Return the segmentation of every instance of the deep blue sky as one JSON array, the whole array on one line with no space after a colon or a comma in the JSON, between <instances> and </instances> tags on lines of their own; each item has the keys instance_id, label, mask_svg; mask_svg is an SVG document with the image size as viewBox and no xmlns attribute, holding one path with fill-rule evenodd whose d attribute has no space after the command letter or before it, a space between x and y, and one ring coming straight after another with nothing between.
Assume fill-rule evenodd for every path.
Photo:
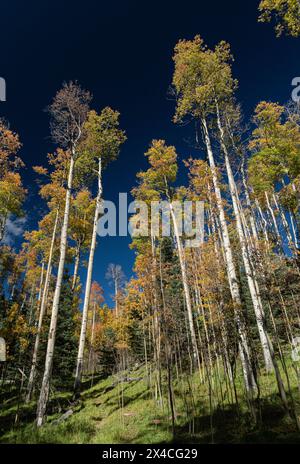
<instances>
[{"instance_id":1,"label":"deep blue sky","mask_svg":"<svg viewBox=\"0 0 300 464\"><path fill-rule=\"evenodd\" d=\"M263 99L284 102L290 98L292 77L300 76L300 40L289 38L276 39L271 25L257 24L257 6L259 2L255 0L235 0L217 1L187 0L179 2L167 0L143 2L124 0L106 2L93 0L78 1L60 0L26 1L2 0L0 10L0 76L5 78L7 83L7 102L0 104L0 116L4 116L20 135L23 143L22 157L27 166L24 180L29 192L27 203L29 225L39 219L39 204L33 184L32 165L45 164L46 154L54 148L49 139L48 116L43 111L64 80L76 79L94 94L93 106L98 110L107 104L121 112L121 125L126 131L128 139L122 150L119 160L109 167L104 176L105 199L117 200L118 192L129 192L134 185L136 172L145 167L144 153L152 138L165 138L169 144L175 144L182 159L193 153L184 140L192 133L192 128L180 128L172 125L173 102L167 99L167 90L171 80L173 68L172 59L173 48L179 38L190 38L199 33L211 47L222 39L230 42L235 59L234 72L240 83L238 96L246 115L250 116L257 102ZM130 276L134 255L128 248L129 240L125 238L102 239L97 248L94 278L104 285L107 297L111 291L104 279L105 270L109 262L121 263L126 274Z\"/></svg>"}]
</instances>

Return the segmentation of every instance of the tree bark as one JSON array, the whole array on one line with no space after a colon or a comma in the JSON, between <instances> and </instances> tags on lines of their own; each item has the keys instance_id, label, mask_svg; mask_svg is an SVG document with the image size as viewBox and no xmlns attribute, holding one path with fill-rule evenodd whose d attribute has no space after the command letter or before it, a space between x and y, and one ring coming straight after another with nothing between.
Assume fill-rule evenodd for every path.
<instances>
[{"instance_id":1,"label":"tree bark","mask_svg":"<svg viewBox=\"0 0 300 464\"><path fill-rule=\"evenodd\" d=\"M61 232L60 249L60 256L55 291L53 301L51 319L48 340L45 364L45 368L43 378L37 409L37 427L41 426L43 423L49 396L50 383L53 360L57 322L61 289L63 279L65 259L66 255L68 227L72 187L75 161L75 153L73 147L70 163L65 202L65 207L63 223Z\"/></svg>"},{"instance_id":2,"label":"tree bark","mask_svg":"<svg viewBox=\"0 0 300 464\"><path fill-rule=\"evenodd\" d=\"M220 139L222 150L224 154L226 168L230 191L238 235L241 248L243 261L248 284L249 289L254 310L258 329L267 372L272 372L274 368L272 358L274 357L273 348L269 344L269 340L266 332L264 311L261 299L258 290L258 284L254 277L245 236L242 224L242 220L239 207L239 200L236 186L229 159L227 148L224 139L224 133L217 104L216 103L217 111L217 121L220 134Z\"/></svg>"},{"instance_id":3,"label":"tree bark","mask_svg":"<svg viewBox=\"0 0 300 464\"><path fill-rule=\"evenodd\" d=\"M80 246L78 246L76 250L75 260L74 265L74 269L72 283L72 292L74 292L76 286L78 274L80 259Z\"/></svg>"},{"instance_id":4,"label":"tree bark","mask_svg":"<svg viewBox=\"0 0 300 464\"><path fill-rule=\"evenodd\" d=\"M239 339L238 343L244 378L246 388L250 395L257 391L257 387L254 372L251 361L250 348L248 343L245 325L241 314L242 308L239 286L234 262L229 235L222 199L221 193L217 176L215 163L209 134L207 124L205 117L202 117L202 123L204 134L204 138L207 150L208 158L212 173L214 189L216 195L219 218L222 234L224 249L225 262L227 270L228 280L234 306L235 316L235 320L238 332Z\"/></svg>"},{"instance_id":5,"label":"tree bark","mask_svg":"<svg viewBox=\"0 0 300 464\"><path fill-rule=\"evenodd\" d=\"M42 294L43 283L44 275L44 270L45 264L44 260L42 261L41 274L39 287L38 298L37 297L38 302L40 302Z\"/></svg>"},{"instance_id":6,"label":"tree bark","mask_svg":"<svg viewBox=\"0 0 300 464\"><path fill-rule=\"evenodd\" d=\"M95 321L96 317L96 303L93 304L92 321L91 331L90 348L88 366L88 371L90 372L92 369L91 370L92 360L92 355L94 352L93 346L94 338ZM93 366L93 373L94 375L94 364Z\"/></svg>"},{"instance_id":7,"label":"tree bark","mask_svg":"<svg viewBox=\"0 0 300 464\"><path fill-rule=\"evenodd\" d=\"M82 315L81 329L78 352L76 370L74 386L74 391L75 395L80 395L80 391L82 374L83 367L84 351L86 336L88 316L88 310L90 298L90 294L92 281L92 276L94 257L96 245L97 228L102 198L102 165L101 158L99 158L98 163L98 191L97 195L95 212L91 244L89 258L85 291L84 303Z\"/></svg>"},{"instance_id":8,"label":"tree bark","mask_svg":"<svg viewBox=\"0 0 300 464\"><path fill-rule=\"evenodd\" d=\"M7 214L3 215L1 215L0 218L0 243L3 239L5 234L5 230L7 218Z\"/></svg>"},{"instance_id":9,"label":"tree bark","mask_svg":"<svg viewBox=\"0 0 300 464\"><path fill-rule=\"evenodd\" d=\"M184 251L178 229L177 221L171 201L169 200L169 204L174 230L174 232L177 244L178 252L179 259L182 277L182 280L185 298L187 310L189 326L194 357L197 361L198 367L200 367L199 355L196 336L193 318L193 313L190 293L188 281Z\"/></svg>"},{"instance_id":10,"label":"tree bark","mask_svg":"<svg viewBox=\"0 0 300 464\"><path fill-rule=\"evenodd\" d=\"M33 389L35 378L36 372L36 368L38 357L39 346L41 333L42 329L43 320L46 308L47 299L50 280L52 268L52 263L54 247L59 215L59 211L57 210L55 222L54 224L51 242L48 260L46 273L41 302L39 314L39 318L37 330L34 347L31 368L29 379L27 387L26 404L30 401Z\"/></svg>"},{"instance_id":11,"label":"tree bark","mask_svg":"<svg viewBox=\"0 0 300 464\"><path fill-rule=\"evenodd\" d=\"M118 280L116 277L114 281L115 291L115 312L117 318L118 316Z\"/></svg>"},{"instance_id":12,"label":"tree bark","mask_svg":"<svg viewBox=\"0 0 300 464\"><path fill-rule=\"evenodd\" d=\"M276 237L276 241L279 247L284 251L281 237L278 227L277 221L272 207L270 203L268 194L269 193L265 192L265 196L266 200L267 208L271 216L274 227Z\"/></svg>"}]
</instances>

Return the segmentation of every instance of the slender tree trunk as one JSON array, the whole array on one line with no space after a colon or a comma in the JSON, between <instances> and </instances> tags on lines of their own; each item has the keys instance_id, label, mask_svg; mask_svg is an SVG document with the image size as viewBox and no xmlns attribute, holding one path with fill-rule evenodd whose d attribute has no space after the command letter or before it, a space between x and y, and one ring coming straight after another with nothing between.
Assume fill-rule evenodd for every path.
<instances>
[{"instance_id":1,"label":"slender tree trunk","mask_svg":"<svg viewBox=\"0 0 300 464\"><path fill-rule=\"evenodd\" d=\"M297 227L295 217L293 212L289 209L289 212L291 224L294 240L295 246L297 250L299 250L299 246L298 237Z\"/></svg>"},{"instance_id":2,"label":"slender tree trunk","mask_svg":"<svg viewBox=\"0 0 300 464\"><path fill-rule=\"evenodd\" d=\"M187 273L184 251L179 233L177 222L173 207L171 202L169 198L169 204L174 230L174 232L177 244L180 265L184 292L187 310L189 326L190 331L193 354L197 361L198 367L200 367L200 363L195 330L193 318L193 313L190 292Z\"/></svg>"},{"instance_id":3,"label":"slender tree trunk","mask_svg":"<svg viewBox=\"0 0 300 464\"><path fill-rule=\"evenodd\" d=\"M37 409L37 427L41 426L43 423L49 396L50 384L54 352L56 331L60 297L64 271L64 267L67 247L67 243L68 227L72 184L73 180L74 166L75 161L74 156L74 149L72 149L72 155L70 159L70 163L65 203L65 207L63 223L61 232L60 249L60 256L57 277L56 286L53 301L51 318L46 355L44 374Z\"/></svg>"},{"instance_id":4,"label":"slender tree trunk","mask_svg":"<svg viewBox=\"0 0 300 464\"><path fill-rule=\"evenodd\" d=\"M78 274L79 269L80 257L80 245L79 245L76 250L75 260L74 265L74 269L72 283L72 292L74 292L76 286Z\"/></svg>"},{"instance_id":5,"label":"slender tree trunk","mask_svg":"<svg viewBox=\"0 0 300 464\"><path fill-rule=\"evenodd\" d=\"M117 318L118 316L118 281L116 277L114 281L115 291L115 312Z\"/></svg>"},{"instance_id":6,"label":"slender tree trunk","mask_svg":"<svg viewBox=\"0 0 300 464\"><path fill-rule=\"evenodd\" d=\"M265 315L260 294L259 286L256 277L256 272L252 265L246 239L242 225L242 219L243 213L239 208L240 203L236 186L234 179L224 138L224 133L221 123L218 105L217 106L217 114L219 131L220 131L222 149L224 153L226 166L230 188L236 221L237 229L242 250L242 255L248 282L248 285L255 313L259 333L265 361L265 365L267 372L272 372L274 369L279 392L284 405L286 406L287 404L283 381L281 375L276 359L272 342L266 328ZM277 206L276 199L274 197L276 206Z\"/></svg>"},{"instance_id":7,"label":"slender tree trunk","mask_svg":"<svg viewBox=\"0 0 300 464\"><path fill-rule=\"evenodd\" d=\"M269 340L266 332L265 323L265 316L263 307L260 296L257 290L258 288L258 284L254 278L245 236L242 224L242 220L238 204L239 202L236 186L229 159L227 148L224 139L224 133L217 104L216 102L217 110L217 119L220 136L221 145L224 155L229 185L232 201L238 235L241 248L243 261L249 289L254 310L258 329L267 372L272 372L274 367L272 362L273 354L273 348L269 344Z\"/></svg>"},{"instance_id":8,"label":"slender tree trunk","mask_svg":"<svg viewBox=\"0 0 300 464\"><path fill-rule=\"evenodd\" d=\"M102 199L102 165L101 158L99 158L98 163L98 191L97 195L95 212L91 244L89 258L87 273L85 292L84 303L82 315L81 329L78 352L76 370L74 386L74 391L75 395L80 395L80 391L84 356L84 351L86 336L88 316L88 310L90 298L90 294L92 281L92 273L93 269L94 257L96 246L97 228L101 205Z\"/></svg>"},{"instance_id":9,"label":"slender tree trunk","mask_svg":"<svg viewBox=\"0 0 300 464\"><path fill-rule=\"evenodd\" d=\"M157 264L155 244L155 237L154 239L152 224L151 225L151 241L152 263L151 277L153 290L152 294L153 296L153 300L151 299L153 315L152 334L154 350L154 360L155 370L154 374L155 382L155 399L159 401L161 406L163 405L162 398L161 371L161 319L158 300L156 279L157 271Z\"/></svg>"},{"instance_id":10,"label":"slender tree trunk","mask_svg":"<svg viewBox=\"0 0 300 464\"><path fill-rule=\"evenodd\" d=\"M91 332L90 347L89 360L88 364L89 372L91 371L92 357L92 353L94 352L93 348L94 336L95 323L96 311L96 303L94 303L93 306L92 323ZM94 373L94 365L93 367L93 375Z\"/></svg>"},{"instance_id":11,"label":"slender tree trunk","mask_svg":"<svg viewBox=\"0 0 300 464\"><path fill-rule=\"evenodd\" d=\"M34 347L30 373L27 387L26 404L30 401L34 384L36 372L36 368L38 357L39 346L41 333L42 329L43 320L45 312L47 300L52 267L52 263L54 247L57 229L59 215L59 211L57 209L55 221L53 229L51 242L46 273L41 302L39 313L39 318L37 330Z\"/></svg>"},{"instance_id":12,"label":"slender tree trunk","mask_svg":"<svg viewBox=\"0 0 300 464\"><path fill-rule=\"evenodd\" d=\"M216 195L219 218L222 234L224 249L225 261L230 289L234 305L235 317L235 321L237 326L239 339L239 349L246 389L252 395L257 389L256 382L251 360L250 349L248 343L245 325L241 314L242 310L241 300L239 286L231 246L227 224L221 195L211 143L207 125L205 117L202 117L202 124L204 132L204 137L208 155L209 163L211 168L215 193Z\"/></svg>"},{"instance_id":13,"label":"slender tree trunk","mask_svg":"<svg viewBox=\"0 0 300 464\"><path fill-rule=\"evenodd\" d=\"M3 239L5 234L5 229L7 218L7 214L5 214L0 216L0 243Z\"/></svg>"},{"instance_id":14,"label":"slender tree trunk","mask_svg":"<svg viewBox=\"0 0 300 464\"><path fill-rule=\"evenodd\" d=\"M267 207L269 212L271 216L274 227L276 238L276 239L278 246L282 248L282 242L280 233L278 227L277 221L272 207L270 203L268 194L269 193L265 192L265 195Z\"/></svg>"},{"instance_id":15,"label":"slender tree trunk","mask_svg":"<svg viewBox=\"0 0 300 464\"><path fill-rule=\"evenodd\" d=\"M243 158L242 168L241 166L242 182L243 182L245 195L247 207L249 212L249 218L252 234L255 240L257 241L258 239L258 234L253 211L250 199L249 190L248 186L244 169L244 160Z\"/></svg>"},{"instance_id":16,"label":"slender tree trunk","mask_svg":"<svg viewBox=\"0 0 300 464\"><path fill-rule=\"evenodd\" d=\"M295 251L295 246L291 232L283 210L282 209L277 200L277 195L274 193L272 197L276 208L278 211L280 215L281 220L284 227L289 245L291 247L292 251Z\"/></svg>"},{"instance_id":17,"label":"slender tree trunk","mask_svg":"<svg viewBox=\"0 0 300 464\"><path fill-rule=\"evenodd\" d=\"M45 264L44 260L42 261L41 274L39 288L38 296L37 301L40 302L42 294L43 283L44 275L44 270Z\"/></svg>"},{"instance_id":18,"label":"slender tree trunk","mask_svg":"<svg viewBox=\"0 0 300 464\"><path fill-rule=\"evenodd\" d=\"M262 228L265 238L266 243L269 245L269 240L267 226L267 221L264 216L263 212L259 203L257 199L255 199L255 203L257 207L262 223Z\"/></svg>"}]
</instances>

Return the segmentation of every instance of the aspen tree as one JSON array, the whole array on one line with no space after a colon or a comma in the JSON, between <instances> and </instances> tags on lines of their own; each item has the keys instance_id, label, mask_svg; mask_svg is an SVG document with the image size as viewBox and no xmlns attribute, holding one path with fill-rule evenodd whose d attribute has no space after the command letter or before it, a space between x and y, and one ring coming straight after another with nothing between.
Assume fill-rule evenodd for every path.
<instances>
[{"instance_id":1,"label":"aspen tree","mask_svg":"<svg viewBox=\"0 0 300 464\"><path fill-rule=\"evenodd\" d=\"M194 359L197 365L199 365L199 355L193 318L193 312L192 303L186 268L185 255L180 235L179 234L178 218L175 212L172 204L172 200L170 195L169 184L175 181L177 172L177 155L174 147L166 145L165 141L161 140L154 140L146 154L148 158L151 167L145 172L138 173L138 176L144 184L145 189L157 193L167 200L169 206L177 248L179 258L186 305L190 333Z\"/></svg>"},{"instance_id":2,"label":"aspen tree","mask_svg":"<svg viewBox=\"0 0 300 464\"><path fill-rule=\"evenodd\" d=\"M212 147L207 118L212 110L212 106L210 98L211 92L211 87L207 86L204 79L205 75L205 71L203 65L210 56L210 52L206 53L207 50L201 38L197 35L193 41L188 41L182 40L176 45L174 58L175 66L175 70L173 78L173 82L177 95L177 105L176 109L175 122L179 122L184 119L186 115L190 115L201 123L204 141L213 178L214 191L217 199L217 204L227 270L229 284L235 308L235 318L239 335L239 349L246 388L249 392L251 397L256 390L255 374L252 365L251 354L246 331L245 323L243 319L241 299L236 269L233 256L223 204L221 192L217 175L215 159Z\"/></svg>"},{"instance_id":3,"label":"aspen tree","mask_svg":"<svg viewBox=\"0 0 300 464\"><path fill-rule=\"evenodd\" d=\"M260 14L259 19L260 22L265 22L270 23L273 19L275 22L275 30L277 37L281 36L284 33L293 37L300 37L300 0L261 0L259 6L259 10Z\"/></svg>"},{"instance_id":4,"label":"aspen tree","mask_svg":"<svg viewBox=\"0 0 300 464\"><path fill-rule=\"evenodd\" d=\"M60 247L60 254L56 284L52 307L52 311L49 332L45 364L44 374L37 407L37 426L39 427L43 424L49 397L50 386L57 322L60 295L64 272L65 259L67 250L67 243L69 216L75 162L78 154L77 151L78 145L82 137L83 126L87 117L91 97L89 92L82 90L78 84L70 82L69 84L64 84L62 88L56 95L49 109L52 118L51 123L52 134L54 141L69 149L70 153L69 169L66 190L65 205L63 221L61 232Z\"/></svg>"},{"instance_id":5,"label":"aspen tree","mask_svg":"<svg viewBox=\"0 0 300 464\"><path fill-rule=\"evenodd\" d=\"M84 126L84 139L79 149L83 155L84 159L89 159L97 174L97 182L98 184L92 234L87 272L81 328L78 351L75 379L74 386L74 391L76 395L80 394L80 389L83 365L84 351L86 336L89 303L92 280L94 257L96 246L97 231L98 221L101 213L103 189L102 182L102 169L106 167L110 162L116 159L119 153L120 147L125 141L126 137L123 131L119 129L119 113L106 106L98 115L95 111L91 111Z\"/></svg>"},{"instance_id":6,"label":"aspen tree","mask_svg":"<svg viewBox=\"0 0 300 464\"><path fill-rule=\"evenodd\" d=\"M61 213L65 195L65 190L63 186L66 179L67 166L69 158L69 154L62 150L58 150L55 155L49 153L48 157L49 165L54 166L54 170L50 174L47 169L37 165L33 168L37 174L50 178L48 182L41 186L40 195L43 199L48 200L48 205L50 212L40 221L38 235L40 232L42 243L42 247L47 258L48 256L46 272L40 303L37 310L38 317L37 330L35 338L31 366L27 387L26 402L30 402L34 386L40 346L40 339L43 327L44 318L47 306L48 300L49 287L55 258L57 245L57 237L61 220Z\"/></svg>"},{"instance_id":7,"label":"aspen tree","mask_svg":"<svg viewBox=\"0 0 300 464\"><path fill-rule=\"evenodd\" d=\"M26 190L24 189L19 171L24 165L21 159L18 155L21 145L18 134L14 133L4 121L0 117L0 242L3 240L7 221L10 215L18 217L22 216L22 205L25 198Z\"/></svg>"}]
</instances>

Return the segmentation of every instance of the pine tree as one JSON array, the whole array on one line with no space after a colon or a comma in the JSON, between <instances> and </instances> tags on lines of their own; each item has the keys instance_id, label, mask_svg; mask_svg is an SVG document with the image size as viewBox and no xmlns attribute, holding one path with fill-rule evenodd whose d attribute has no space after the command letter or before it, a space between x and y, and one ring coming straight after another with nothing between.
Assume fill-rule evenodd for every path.
<instances>
[{"instance_id":1,"label":"pine tree","mask_svg":"<svg viewBox=\"0 0 300 464\"><path fill-rule=\"evenodd\" d=\"M73 292L69 274L65 272L61 289L60 306L58 317L56 333L56 346L53 359L53 369L52 373L53 385L57 388L67 390L72 387L74 371L74 367L77 353L78 339L77 333L78 326L77 317L80 309L74 305L74 292Z\"/></svg>"}]
</instances>

